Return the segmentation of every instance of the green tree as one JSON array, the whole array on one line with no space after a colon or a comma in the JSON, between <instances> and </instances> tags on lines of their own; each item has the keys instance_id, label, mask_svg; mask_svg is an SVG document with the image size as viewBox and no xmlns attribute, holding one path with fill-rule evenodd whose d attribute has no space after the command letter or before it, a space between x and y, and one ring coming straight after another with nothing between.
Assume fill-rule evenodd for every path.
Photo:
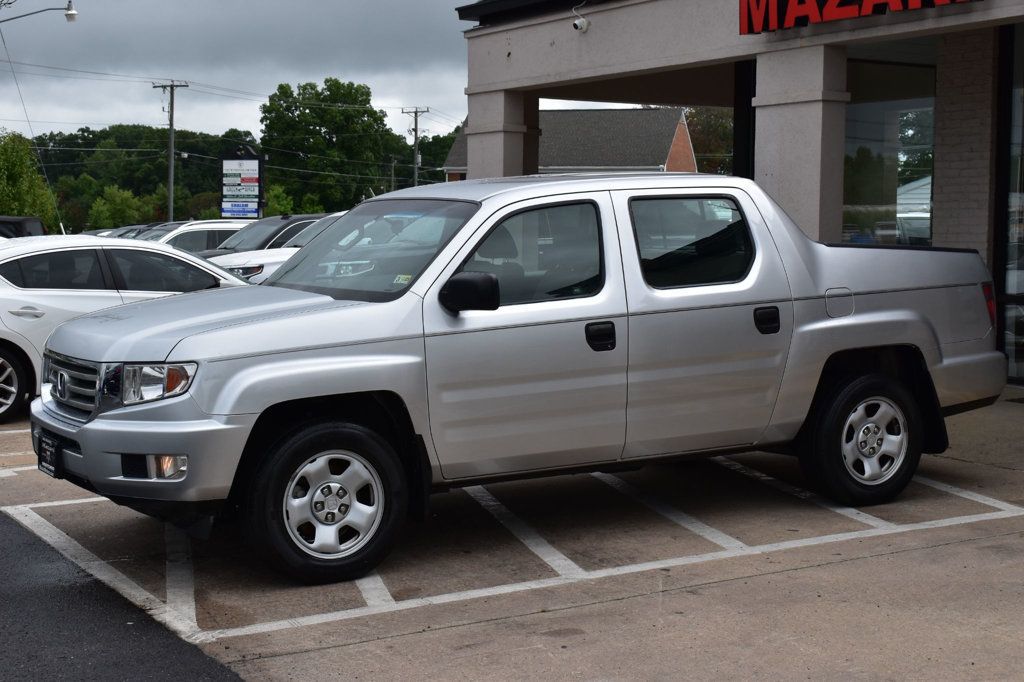
<instances>
[{"instance_id":1,"label":"green tree","mask_svg":"<svg viewBox=\"0 0 1024 682\"><path fill-rule=\"evenodd\" d=\"M102 193L102 186L96 179L87 173L82 172L79 176L69 175L60 176L56 181L55 185L58 202L61 208L62 218L66 228L70 232L81 232L89 221L88 215L93 203Z\"/></svg>"},{"instance_id":2,"label":"green tree","mask_svg":"<svg viewBox=\"0 0 1024 682\"><path fill-rule=\"evenodd\" d=\"M690 107L685 109L686 120L697 164L697 171L704 173L731 174L733 170L733 113L730 108L714 107Z\"/></svg>"},{"instance_id":3,"label":"green tree","mask_svg":"<svg viewBox=\"0 0 1024 682\"><path fill-rule=\"evenodd\" d=\"M293 200L285 191L284 187L280 185L270 185L265 194L265 202L264 215L269 217L278 215L289 214L293 212Z\"/></svg>"},{"instance_id":4,"label":"green tree","mask_svg":"<svg viewBox=\"0 0 1024 682\"><path fill-rule=\"evenodd\" d=\"M261 106L262 150L271 160L265 174L272 183L281 185L290 197L303 197L301 208L316 206L329 210L346 210L366 196L379 194L389 188L391 155L401 160L409 146L403 139L388 128L384 112L372 107L370 87L327 77L320 88L316 83L301 83L294 88L288 84L280 84L267 103ZM307 194L314 198L307 202Z\"/></svg>"},{"instance_id":5,"label":"green tree","mask_svg":"<svg viewBox=\"0 0 1024 682\"><path fill-rule=\"evenodd\" d=\"M145 203L128 190L113 186L106 186L102 195L95 200L89 212L89 223L92 229L111 228L139 223L144 214Z\"/></svg>"},{"instance_id":6,"label":"green tree","mask_svg":"<svg viewBox=\"0 0 1024 682\"><path fill-rule=\"evenodd\" d=\"M35 216L41 218L50 232L56 231L58 224L56 212L44 178L40 172L28 139L16 133L0 131L0 214L22 216Z\"/></svg>"},{"instance_id":7,"label":"green tree","mask_svg":"<svg viewBox=\"0 0 1024 682\"><path fill-rule=\"evenodd\" d=\"M445 178L444 173L441 169L462 126L460 126L448 134L431 136L426 136L420 139L421 168L420 173L421 180L429 182L443 182Z\"/></svg>"}]
</instances>

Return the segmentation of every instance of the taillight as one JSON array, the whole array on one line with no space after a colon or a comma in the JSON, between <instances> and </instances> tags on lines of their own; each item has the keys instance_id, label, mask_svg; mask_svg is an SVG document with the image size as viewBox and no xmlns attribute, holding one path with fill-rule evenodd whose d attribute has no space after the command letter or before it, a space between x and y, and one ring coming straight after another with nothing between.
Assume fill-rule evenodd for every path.
<instances>
[{"instance_id":1,"label":"taillight","mask_svg":"<svg viewBox=\"0 0 1024 682\"><path fill-rule=\"evenodd\" d=\"M993 285L990 283L984 283L982 286L984 296L991 324L995 326L997 313Z\"/></svg>"}]
</instances>

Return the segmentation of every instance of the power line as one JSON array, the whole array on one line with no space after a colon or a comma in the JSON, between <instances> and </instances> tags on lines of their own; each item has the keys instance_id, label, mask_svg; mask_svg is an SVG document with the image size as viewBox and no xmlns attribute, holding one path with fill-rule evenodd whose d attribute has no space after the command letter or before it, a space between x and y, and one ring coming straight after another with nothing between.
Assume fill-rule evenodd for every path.
<instances>
[{"instance_id":1,"label":"power line","mask_svg":"<svg viewBox=\"0 0 1024 682\"><path fill-rule=\"evenodd\" d=\"M52 201L60 229L62 233L66 233L61 216L57 200L44 165L41 153L37 149L37 154L46 185ZM11 72L22 107L25 117L25 121L28 125L30 134L33 139L36 138L32 127L26 103L16 74L12 68ZM2 29L0 29L0 37L7 59L10 60L10 52Z\"/></svg>"}]
</instances>

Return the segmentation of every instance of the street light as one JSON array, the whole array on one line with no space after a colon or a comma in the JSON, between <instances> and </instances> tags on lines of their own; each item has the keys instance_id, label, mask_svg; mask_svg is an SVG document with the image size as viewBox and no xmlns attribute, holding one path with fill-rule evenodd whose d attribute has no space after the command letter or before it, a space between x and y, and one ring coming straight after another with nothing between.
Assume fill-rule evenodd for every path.
<instances>
[{"instance_id":1,"label":"street light","mask_svg":"<svg viewBox=\"0 0 1024 682\"><path fill-rule=\"evenodd\" d=\"M67 5L63 7L56 7L46 8L0 20L0 24L41 13L51 11L63 11L66 20L70 23L74 22L78 16L78 12L74 8L72 0L68 0Z\"/></svg>"}]
</instances>

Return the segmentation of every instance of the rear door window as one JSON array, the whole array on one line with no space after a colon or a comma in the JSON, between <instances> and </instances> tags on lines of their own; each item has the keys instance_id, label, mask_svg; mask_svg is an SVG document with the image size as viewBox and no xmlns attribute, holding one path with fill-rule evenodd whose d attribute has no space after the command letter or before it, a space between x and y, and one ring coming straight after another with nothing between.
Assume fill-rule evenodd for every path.
<instances>
[{"instance_id":1,"label":"rear door window","mask_svg":"<svg viewBox=\"0 0 1024 682\"><path fill-rule=\"evenodd\" d=\"M749 227L733 199L721 197L643 197L630 200L630 209L644 280L652 287L660 289L728 283L743 280L754 261L754 247Z\"/></svg>"}]
</instances>

